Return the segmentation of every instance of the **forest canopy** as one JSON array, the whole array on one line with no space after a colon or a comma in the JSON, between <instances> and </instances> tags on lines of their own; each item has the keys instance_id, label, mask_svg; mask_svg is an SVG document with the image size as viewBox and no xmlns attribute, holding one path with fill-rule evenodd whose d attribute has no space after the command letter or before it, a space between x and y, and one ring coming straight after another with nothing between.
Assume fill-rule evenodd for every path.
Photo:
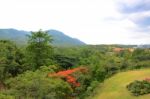
<instances>
[{"instance_id":1,"label":"forest canopy","mask_svg":"<svg viewBox=\"0 0 150 99\"><path fill-rule=\"evenodd\" d=\"M50 43L52 43L53 37L45 31L40 30L36 32L31 32L31 35L27 35L28 41L27 45L20 46L11 41L7 40L0 40L0 96L4 99L15 99L13 98L21 99L28 98L33 99L37 98L44 99L70 99L74 98L85 99L95 94L95 89L102 84L104 80L119 72L137 69L145 68L149 68L150 61L150 53L149 49L145 49L133 48L132 46L106 45L94 45L72 46L66 47L58 46L54 46Z\"/></svg>"}]
</instances>

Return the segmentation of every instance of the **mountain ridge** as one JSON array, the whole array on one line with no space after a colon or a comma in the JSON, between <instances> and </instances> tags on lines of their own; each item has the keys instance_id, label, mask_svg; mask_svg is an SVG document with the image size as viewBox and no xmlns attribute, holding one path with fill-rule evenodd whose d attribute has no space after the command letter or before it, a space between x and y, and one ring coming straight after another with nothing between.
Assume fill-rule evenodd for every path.
<instances>
[{"instance_id":1,"label":"mountain ridge","mask_svg":"<svg viewBox=\"0 0 150 99\"><path fill-rule=\"evenodd\" d=\"M53 40L52 44L55 45L63 46L64 45L85 45L85 43L76 38L73 38L60 31L54 29L50 29L45 31L49 32L47 33L53 37ZM27 43L27 39L26 35L30 34L32 32L27 31L14 29L13 28L10 28L6 29L0 29L0 39L4 39L11 40L17 43L21 44L25 44Z\"/></svg>"}]
</instances>

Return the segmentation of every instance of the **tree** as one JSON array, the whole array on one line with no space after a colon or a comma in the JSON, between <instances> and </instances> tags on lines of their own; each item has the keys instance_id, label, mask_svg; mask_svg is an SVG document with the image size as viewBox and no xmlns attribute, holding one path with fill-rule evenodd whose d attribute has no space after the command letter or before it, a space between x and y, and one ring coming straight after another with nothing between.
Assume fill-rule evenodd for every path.
<instances>
[{"instance_id":1,"label":"tree","mask_svg":"<svg viewBox=\"0 0 150 99\"><path fill-rule=\"evenodd\" d=\"M57 64L62 67L62 68L67 70L68 69L76 65L77 60L78 59L72 56L70 56L58 54L59 55L54 55L54 60L56 61L56 65Z\"/></svg>"},{"instance_id":2,"label":"tree","mask_svg":"<svg viewBox=\"0 0 150 99\"><path fill-rule=\"evenodd\" d=\"M9 76L15 76L20 73L22 72L22 64L23 64L21 60L22 60L23 56L21 56L21 52L20 51L15 44L10 41L6 40L0 40L0 79L1 81L5 79Z\"/></svg>"},{"instance_id":3,"label":"tree","mask_svg":"<svg viewBox=\"0 0 150 99\"><path fill-rule=\"evenodd\" d=\"M44 31L40 30L37 32L31 32L31 35L28 35L28 44L27 48L28 62L29 62L32 67L33 65L33 69L37 69L41 66L45 65L49 65L51 63L52 47L50 44L52 41L52 37L48 34L49 33Z\"/></svg>"},{"instance_id":4,"label":"tree","mask_svg":"<svg viewBox=\"0 0 150 99\"><path fill-rule=\"evenodd\" d=\"M59 78L46 77L46 76L49 72L52 73L54 72L52 68L51 70L51 67L41 66L40 68L33 72L34 71L27 71L20 75L16 77L8 79L5 83L8 88L9 88L5 94L9 96L10 95L14 96L13 97L13 99L46 99L70 99L69 97L72 93L73 91L71 87L68 83L63 80Z\"/></svg>"}]
</instances>

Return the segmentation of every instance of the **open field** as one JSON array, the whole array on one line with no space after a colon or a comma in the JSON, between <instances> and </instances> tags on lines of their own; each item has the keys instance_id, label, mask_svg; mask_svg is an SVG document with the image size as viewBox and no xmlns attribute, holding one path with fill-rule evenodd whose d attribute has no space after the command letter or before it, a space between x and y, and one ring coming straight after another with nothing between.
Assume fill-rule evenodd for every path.
<instances>
[{"instance_id":1,"label":"open field","mask_svg":"<svg viewBox=\"0 0 150 99\"><path fill-rule=\"evenodd\" d=\"M94 97L92 98L95 99L150 99L150 93L149 95L145 95L136 97L137 96L132 96L130 92L127 90L126 85L127 85L131 82L135 80L141 80L147 77L150 77L150 69L144 69L142 70L137 70L125 72L119 73L110 78L106 80L98 92L100 94L98 94Z\"/></svg>"}]
</instances>

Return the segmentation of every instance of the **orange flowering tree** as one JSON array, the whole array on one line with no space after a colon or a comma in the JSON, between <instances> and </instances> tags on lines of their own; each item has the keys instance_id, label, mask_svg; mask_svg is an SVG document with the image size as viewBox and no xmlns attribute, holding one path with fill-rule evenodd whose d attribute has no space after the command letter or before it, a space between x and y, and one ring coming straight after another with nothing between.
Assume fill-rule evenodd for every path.
<instances>
[{"instance_id":1,"label":"orange flowering tree","mask_svg":"<svg viewBox=\"0 0 150 99\"><path fill-rule=\"evenodd\" d=\"M48 77L59 77L63 78L70 84L74 87L79 87L80 85L79 81L78 83L77 80L73 75L73 73L78 72L84 73L87 72L87 68L83 67L79 67L77 68L72 69L56 72L58 73L50 73L49 72Z\"/></svg>"}]
</instances>

